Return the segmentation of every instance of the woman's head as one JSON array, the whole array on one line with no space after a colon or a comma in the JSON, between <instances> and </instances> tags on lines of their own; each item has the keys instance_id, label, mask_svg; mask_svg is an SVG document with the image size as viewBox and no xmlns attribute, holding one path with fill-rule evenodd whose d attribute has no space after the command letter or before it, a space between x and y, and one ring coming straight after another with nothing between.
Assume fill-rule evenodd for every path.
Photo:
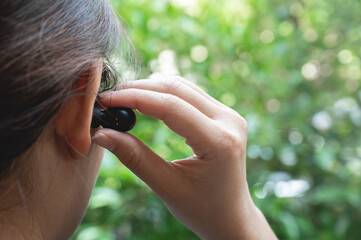
<instances>
[{"instance_id":1,"label":"woman's head","mask_svg":"<svg viewBox=\"0 0 361 240\"><path fill-rule=\"evenodd\" d=\"M99 168L99 163L102 153L93 149L90 155L90 125L92 110L97 93L114 87L117 82L117 74L112 63L114 53L127 53L128 49L122 49L118 47L130 47L126 33L119 23L107 0L0 0L0 7L0 173L0 187L4 186L5 180L11 179L20 168L26 172L30 171L30 158L35 157L37 173L41 173L36 184L37 192L46 197L42 205L62 209L64 214L68 213L69 209L82 214L83 209L76 206L68 207L70 203L78 201L86 205ZM85 161L61 161L60 158L65 159L67 149L65 145L69 145L74 150L69 158L77 159L73 154L87 155ZM22 188L14 177L19 194L23 199ZM38 211L37 215L50 217L46 211ZM1 197L0 203L3 208L6 197ZM53 201L55 196L60 201ZM97 162L89 162L96 158ZM65 188L61 187L65 184L69 185Z\"/></svg>"},{"instance_id":2,"label":"woman's head","mask_svg":"<svg viewBox=\"0 0 361 240\"><path fill-rule=\"evenodd\" d=\"M119 43L119 38L122 33L111 9L106 0L2 0L0 4L0 105L1 112L0 119L0 177L7 173L14 158L18 157L34 143L45 127L58 111L72 93L74 86L80 75L90 70L99 59L105 59L104 68L111 68L109 58ZM109 88L111 84L104 84L105 88Z\"/></svg>"}]
</instances>

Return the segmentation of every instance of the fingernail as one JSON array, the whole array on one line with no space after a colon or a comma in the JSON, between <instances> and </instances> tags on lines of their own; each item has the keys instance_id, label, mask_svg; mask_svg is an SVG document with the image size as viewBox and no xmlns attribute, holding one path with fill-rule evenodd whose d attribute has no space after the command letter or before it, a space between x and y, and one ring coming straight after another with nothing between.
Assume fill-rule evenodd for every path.
<instances>
[{"instance_id":1,"label":"fingernail","mask_svg":"<svg viewBox=\"0 0 361 240\"><path fill-rule=\"evenodd\" d=\"M102 147L107 149L112 152L115 149L116 145L114 141L109 137L103 133L98 131L92 138L92 141L96 144Z\"/></svg>"},{"instance_id":2,"label":"fingernail","mask_svg":"<svg viewBox=\"0 0 361 240\"><path fill-rule=\"evenodd\" d=\"M132 87L131 86L131 82L130 81L126 81L118 85L117 90L121 90L124 89Z\"/></svg>"},{"instance_id":3,"label":"fingernail","mask_svg":"<svg viewBox=\"0 0 361 240\"><path fill-rule=\"evenodd\" d=\"M109 99L109 95L111 98L111 93L107 92L103 92L105 93L100 93L98 96L98 98L100 102L104 102L108 97Z\"/></svg>"}]
</instances>

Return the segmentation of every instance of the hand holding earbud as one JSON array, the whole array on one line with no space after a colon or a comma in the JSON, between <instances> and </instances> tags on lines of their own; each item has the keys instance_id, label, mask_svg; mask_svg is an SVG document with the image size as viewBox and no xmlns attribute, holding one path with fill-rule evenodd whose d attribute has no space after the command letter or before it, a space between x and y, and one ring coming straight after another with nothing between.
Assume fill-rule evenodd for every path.
<instances>
[{"instance_id":1,"label":"hand holding earbud","mask_svg":"<svg viewBox=\"0 0 361 240\"><path fill-rule=\"evenodd\" d=\"M131 82L121 86L121 90L103 95L100 101L106 106L112 107L123 106L137 110L142 113L162 120L171 129L176 133L185 138L186 142L194 151L194 156L184 159L170 162L163 159L134 136L129 134L106 129L99 130L93 138L95 143L106 148L114 153L120 161L151 187L154 191L164 202L172 214L190 229L203 239L272 239L276 238L262 214L253 203L248 188L246 176L246 161L247 123L238 113L212 98L193 83L177 77L166 80L142 80Z\"/></svg>"}]
</instances>

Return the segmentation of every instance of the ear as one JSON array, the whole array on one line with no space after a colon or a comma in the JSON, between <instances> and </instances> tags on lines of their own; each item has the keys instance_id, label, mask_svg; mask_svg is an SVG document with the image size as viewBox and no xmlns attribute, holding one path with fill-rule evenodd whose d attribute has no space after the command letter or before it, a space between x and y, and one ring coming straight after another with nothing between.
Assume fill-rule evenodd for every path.
<instances>
[{"instance_id":1,"label":"ear","mask_svg":"<svg viewBox=\"0 0 361 240\"><path fill-rule=\"evenodd\" d=\"M92 117L95 100L99 89L102 71L102 64L99 64L89 71L84 72L78 79L73 88L74 95L69 98L56 117L55 125L55 129L57 136L62 138L67 144L67 148L72 158L79 159L88 153L91 143L90 128Z\"/></svg>"}]
</instances>

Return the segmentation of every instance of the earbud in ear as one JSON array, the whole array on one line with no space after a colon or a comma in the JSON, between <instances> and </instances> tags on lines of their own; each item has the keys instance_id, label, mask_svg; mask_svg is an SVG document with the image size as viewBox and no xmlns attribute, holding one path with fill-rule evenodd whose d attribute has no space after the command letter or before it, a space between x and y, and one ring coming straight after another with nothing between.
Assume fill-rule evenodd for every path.
<instances>
[{"instance_id":1,"label":"earbud in ear","mask_svg":"<svg viewBox=\"0 0 361 240\"><path fill-rule=\"evenodd\" d=\"M94 107L93 115L92 120L91 126L92 128L96 128L100 126L100 125L104 127L104 128L108 128L123 132L129 131L130 130L134 127L136 122L136 118L135 114L131 109L127 108L120 107L114 108L108 108L107 110L103 111L96 107Z\"/></svg>"}]
</instances>

